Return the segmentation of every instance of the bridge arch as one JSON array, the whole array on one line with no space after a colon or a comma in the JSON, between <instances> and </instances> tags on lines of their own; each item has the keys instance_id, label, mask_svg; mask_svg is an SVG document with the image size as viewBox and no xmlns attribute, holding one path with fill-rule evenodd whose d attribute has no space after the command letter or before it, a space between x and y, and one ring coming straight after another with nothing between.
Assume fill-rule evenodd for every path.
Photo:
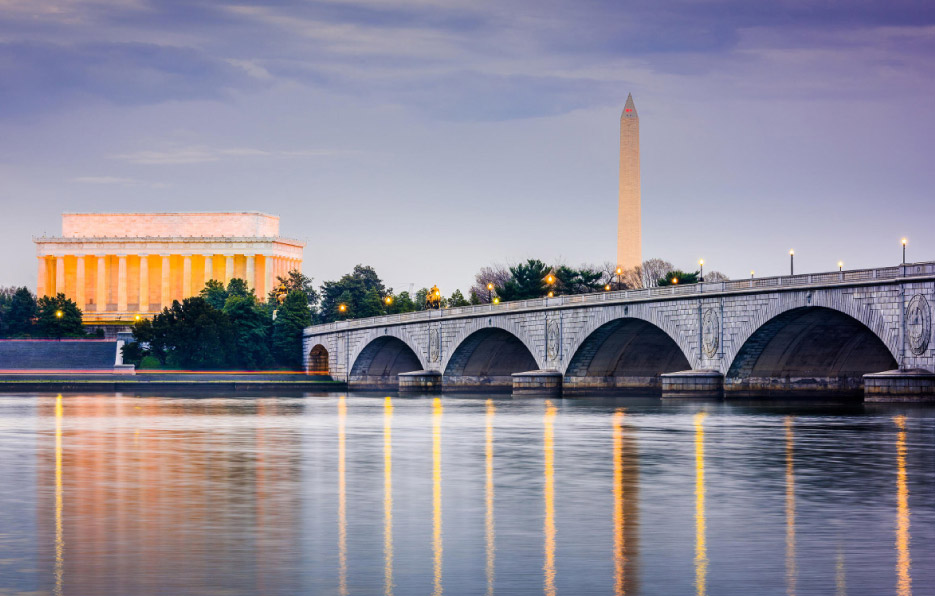
<instances>
[{"instance_id":1,"label":"bridge arch","mask_svg":"<svg viewBox=\"0 0 935 596\"><path fill-rule=\"evenodd\" d=\"M660 374L690 369L691 365L685 352L671 336L658 326L644 319L627 316L610 320L594 329L579 341L565 368L564 377L564 390L570 393L609 389L650 391L655 392L660 389Z\"/></svg>"},{"instance_id":2,"label":"bridge arch","mask_svg":"<svg viewBox=\"0 0 935 596\"><path fill-rule=\"evenodd\" d=\"M423 353L404 329L393 327L373 329L358 341L349 360L351 364L349 379L351 384L360 389L370 389L389 390L398 388L398 374L425 369L425 363Z\"/></svg>"},{"instance_id":3,"label":"bridge arch","mask_svg":"<svg viewBox=\"0 0 935 596\"><path fill-rule=\"evenodd\" d=\"M865 314L863 321L842 309L821 305L792 305L787 308L775 307L779 312L756 327L735 350L725 377L725 390L737 393L761 394L797 392L801 393L814 392L860 395L864 374L897 368L897 354L887 340L889 334L877 327L883 323Z\"/></svg>"},{"instance_id":4,"label":"bridge arch","mask_svg":"<svg viewBox=\"0 0 935 596\"><path fill-rule=\"evenodd\" d=\"M499 322L495 324L489 319L484 319L480 322L472 322L462 329L456 341L451 343L452 348L443 363L443 386L450 390L512 390L512 374L539 369L540 364L528 342L522 340L522 332L516 333L517 329L509 330L510 325Z\"/></svg>"},{"instance_id":5,"label":"bridge arch","mask_svg":"<svg viewBox=\"0 0 935 596\"><path fill-rule=\"evenodd\" d=\"M310 375L330 375L330 358L328 349L322 343L317 343L308 351L308 364L305 372Z\"/></svg>"},{"instance_id":6,"label":"bridge arch","mask_svg":"<svg viewBox=\"0 0 935 596\"><path fill-rule=\"evenodd\" d=\"M452 358L468 337L482 330L495 328L507 332L523 344L535 360L535 366L522 372L543 368L544 366L535 344L522 327L507 317L499 316L488 316L466 320L458 326L458 331L451 341L443 342L444 351L440 363L440 371L446 371Z\"/></svg>"},{"instance_id":7,"label":"bridge arch","mask_svg":"<svg viewBox=\"0 0 935 596\"><path fill-rule=\"evenodd\" d=\"M677 345L680 351L690 364L687 368L697 368L698 360L692 345L681 331L679 326L674 318L666 316L666 311L651 308L649 304L635 304L607 306L588 309L585 323L578 328L573 336L569 337L564 347L561 365L561 371L567 375L569 367L581 347L590 339L594 339L593 334L599 329L615 321L629 319L642 321L649 324L654 328L662 332Z\"/></svg>"}]
</instances>

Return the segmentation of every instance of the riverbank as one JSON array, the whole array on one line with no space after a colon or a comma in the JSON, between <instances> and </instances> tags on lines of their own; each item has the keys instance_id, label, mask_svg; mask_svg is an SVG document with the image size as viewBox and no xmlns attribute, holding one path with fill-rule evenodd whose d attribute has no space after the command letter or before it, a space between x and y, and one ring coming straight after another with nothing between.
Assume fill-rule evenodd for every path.
<instances>
[{"instance_id":1,"label":"riverbank","mask_svg":"<svg viewBox=\"0 0 935 596\"><path fill-rule=\"evenodd\" d=\"M224 390L241 391L245 390L330 391L344 389L347 385L342 381L335 381L329 377L313 376L302 374L274 373L189 372L139 371L132 375L103 372L76 373L72 372L25 371L0 374L0 393L31 391L47 392L70 391L85 391L156 392L173 389L200 390Z\"/></svg>"}]
</instances>

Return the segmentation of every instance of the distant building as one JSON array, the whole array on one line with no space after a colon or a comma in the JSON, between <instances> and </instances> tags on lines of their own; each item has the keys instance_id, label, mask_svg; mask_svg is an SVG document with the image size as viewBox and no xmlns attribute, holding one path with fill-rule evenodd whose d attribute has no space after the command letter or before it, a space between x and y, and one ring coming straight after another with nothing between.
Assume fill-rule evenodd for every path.
<instances>
[{"instance_id":1,"label":"distant building","mask_svg":"<svg viewBox=\"0 0 935 596\"><path fill-rule=\"evenodd\" d=\"M632 96L628 95L620 121L619 184L617 265L626 271L642 264L641 245L641 195L639 133L639 119Z\"/></svg>"},{"instance_id":2,"label":"distant building","mask_svg":"<svg viewBox=\"0 0 935 596\"><path fill-rule=\"evenodd\" d=\"M63 213L61 237L36 237L38 261L37 295L41 296L63 293L82 309L85 323L93 325L125 325L133 322L138 315L150 316L175 301L198 294L210 278L227 283L231 278L244 278L260 299L265 299L277 278L294 269L301 270L304 242L279 237L279 220L277 216L254 212L234 213Z\"/></svg>"}]
</instances>

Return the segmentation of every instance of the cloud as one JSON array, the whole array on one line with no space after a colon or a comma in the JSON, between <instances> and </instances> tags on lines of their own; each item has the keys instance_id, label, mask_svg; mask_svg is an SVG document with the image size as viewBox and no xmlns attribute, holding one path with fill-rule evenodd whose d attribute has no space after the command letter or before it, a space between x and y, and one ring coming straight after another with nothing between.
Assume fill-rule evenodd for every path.
<instances>
[{"instance_id":1,"label":"cloud","mask_svg":"<svg viewBox=\"0 0 935 596\"><path fill-rule=\"evenodd\" d=\"M315 157L329 157L358 154L360 152L347 150L266 150L246 147L224 148L213 148L205 146L172 147L164 150L144 150L128 153L111 155L111 158L139 165L184 165L217 162L226 159L251 158L292 158Z\"/></svg>"},{"instance_id":2,"label":"cloud","mask_svg":"<svg viewBox=\"0 0 935 596\"><path fill-rule=\"evenodd\" d=\"M110 185L114 185L131 186L140 184L140 181L130 178L107 176L84 176L72 178L72 181L85 184Z\"/></svg>"},{"instance_id":3,"label":"cloud","mask_svg":"<svg viewBox=\"0 0 935 596\"><path fill-rule=\"evenodd\" d=\"M195 49L135 43L89 43L65 45L41 42L0 43L0 95L3 105L0 116L9 117L55 107L96 100L122 105L143 105L175 100L223 99L234 89L257 85L256 79L239 67Z\"/></svg>"}]
</instances>

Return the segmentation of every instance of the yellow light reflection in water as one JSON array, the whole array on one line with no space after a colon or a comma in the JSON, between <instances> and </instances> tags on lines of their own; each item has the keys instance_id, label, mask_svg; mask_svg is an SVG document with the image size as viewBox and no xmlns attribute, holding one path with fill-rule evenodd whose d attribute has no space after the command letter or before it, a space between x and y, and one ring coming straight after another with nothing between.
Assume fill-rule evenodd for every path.
<instances>
[{"instance_id":1,"label":"yellow light reflection in water","mask_svg":"<svg viewBox=\"0 0 935 596\"><path fill-rule=\"evenodd\" d=\"M836 596L846 596L847 592L846 581L846 576L845 557L843 553L839 551L837 554L836 563Z\"/></svg>"},{"instance_id":2,"label":"yellow light reflection in water","mask_svg":"<svg viewBox=\"0 0 935 596\"><path fill-rule=\"evenodd\" d=\"M442 584L442 557L443 553L442 546L442 503L441 482L442 478L441 457L441 426L443 409L441 399L436 397L433 401L433 544L434 566L434 596L441 596L443 591Z\"/></svg>"},{"instance_id":3,"label":"yellow light reflection in water","mask_svg":"<svg viewBox=\"0 0 935 596\"><path fill-rule=\"evenodd\" d=\"M695 456L696 478L695 492L696 500L696 535L695 566L696 576L695 583L698 596L703 596L706 592L706 576L708 561L706 550L705 492L704 477L704 429L703 425L706 413L702 412L695 415L694 419L695 437Z\"/></svg>"},{"instance_id":4,"label":"yellow light reflection in water","mask_svg":"<svg viewBox=\"0 0 935 596\"><path fill-rule=\"evenodd\" d=\"M625 551L626 547L624 534L625 524L623 484L623 425L624 413L623 409L618 409L613 416L613 492L614 508L613 512L614 544L615 594L621 596L625 595L625 576L626 560Z\"/></svg>"},{"instance_id":5,"label":"yellow light reflection in water","mask_svg":"<svg viewBox=\"0 0 935 596\"><path fill-rule=\"evenodd\" d=\"M392 423L393 407L391 398L386 396L384 406L384 556L385 560L384 575L384 590L385 596L392 596L393 590L393 541L392 522L393 508L392 479Z\"/></svg>"},{"instance_id":6,"label":"yellow light reflection in water","mask_svg":"<svg viewBox=\"0 0 935 596\"><path fill-rule=\"evenodd\" d=\"M898 427L897 440L897 521L895 546L897 551L897 596L911 596L912 592L910 570L911 566L910 547L910 511L908 505L908 490L906 468L906 429L904 416L895 416L894 421Z\"/></svg>"},{"instance_id":7,"label":"yellow light reflection in water","mask_svg":"<svg viewBox=\"0 0 935 596\"><path fill-rule=\"evenodd\" d=\"M494 505L494 479L493 456L494 452L493 433L493 423L496 408L492 400L488 399L486 403L486 512L485 520L486 534L486 564L487 592L488 596L492 596L494 592L495 568L495 528Z\"/></svg>"},{"instance_id":8,"label":"yellow light reflection in water","mask_svg":"<svg viewBox=\"0 0 935 596\"><path fill-rule=\"evenodd\" d=\"M63 592L64 566L63 504L63 478L62 437L63 406L61 393L56 397L55 412L55 583L54 594L60 596Z\"/></svg>"},{"instance_id":9,"label":"yellow light reflection in water","mask_svg":"<svg viewBox=\"0 0 935 596\"><path fill-rule=\"evenodd\" d=\"M550 401L546 401L546 410L544 422L544 468L545 484L544 488L545 510L544 533L545 542L544 547L545 554L544 571L544 591L547 596L555 596L555 538L556 532L555 528L554 509L554 432L553 428L556 409Z\"/></svg>"},{"instance_id":10,"label":"yellow light reflection in water","mask_svg":"<svg viewBox=\"0 0 935 596\"><path fill-rule=\"evenodd\" d=\"M348 596L347 577L347 530L346 507L346 414L346 396L340 396L338 406L338 522L339 526L338 545L339 573L339 593L343 596Z\"/></svg>"},{"instance_id":11,"label":"yellow light reflection in water","mask_svg":"<svg viewBox=\"0 0 935 596\"><path fill-rule=\"evenodd\" d=\"M796 593L797 574L796 563L796 544L795 521L796 512L795 497L794 452L794 441L793 418L790 416L785 418L785 453L786 457L785 480L786 491L785 500L786 526L786 573L787 593L792 596Z\"/></svg>"}]
</instances>

